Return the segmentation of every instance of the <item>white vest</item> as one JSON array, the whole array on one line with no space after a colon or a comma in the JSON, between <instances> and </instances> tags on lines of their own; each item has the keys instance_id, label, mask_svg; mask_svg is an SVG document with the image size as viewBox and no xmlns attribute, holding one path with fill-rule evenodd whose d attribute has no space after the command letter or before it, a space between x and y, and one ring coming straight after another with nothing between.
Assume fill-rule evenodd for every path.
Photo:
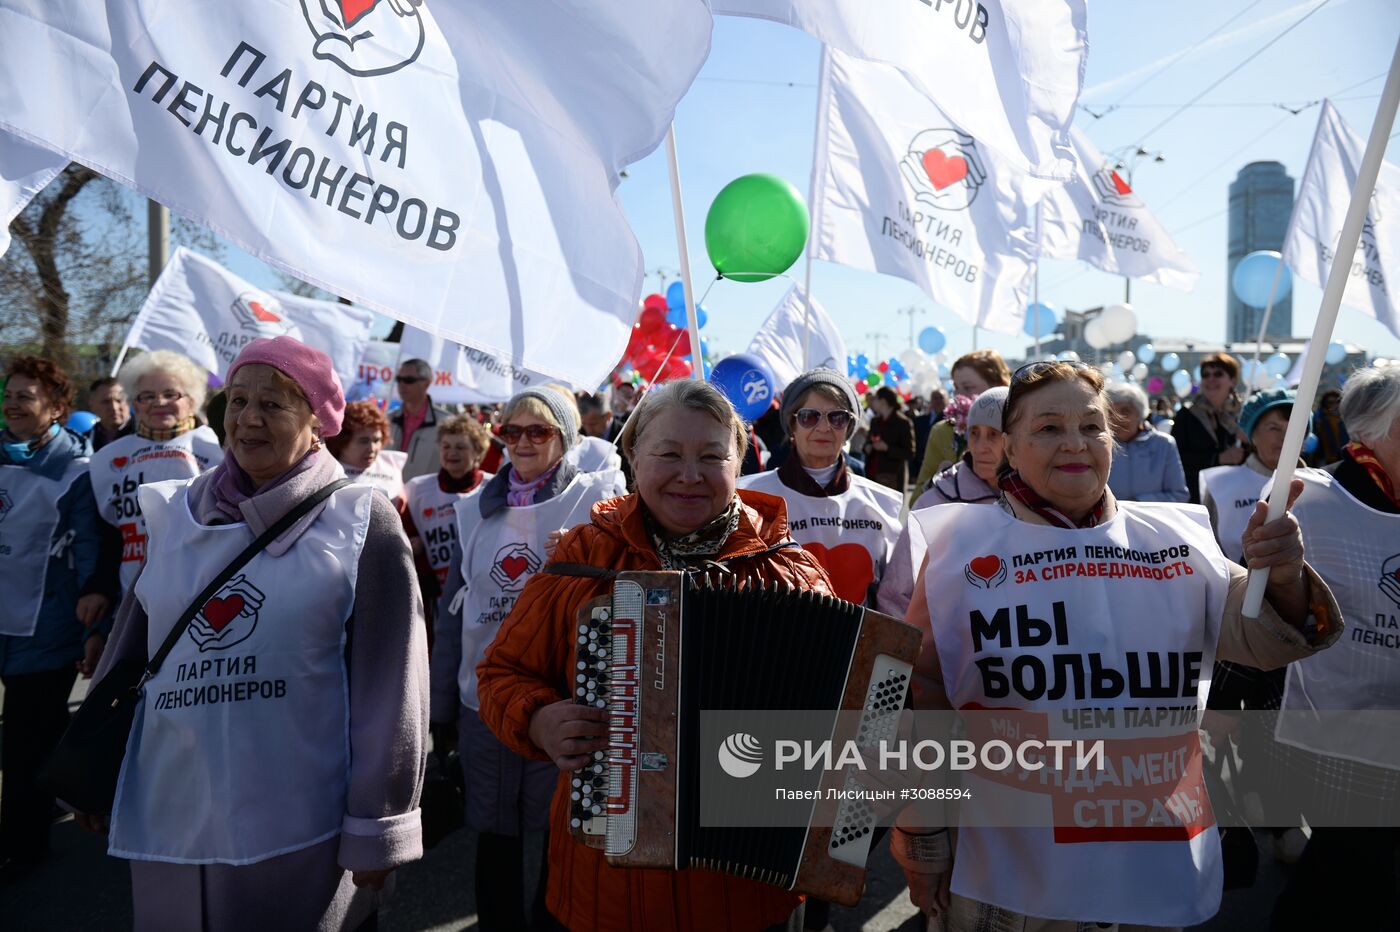
<instances>
[{"instance_id":1,"label":"white vest","mask_svg":"<svg viewBox=\"0 0 1400 932\"><path fill-rule=\"evenodd\" d=\"M1044 711L1080 708L1110 709L1129 724L1124 708L1180 708L1180 739L1156 732L1173 747L1166 755L1149 755L1095 731L1077 731L1060 713L1047 715L1043 726L1056 738L1105 739L1106 757L1116 773L1126 772L1125 756L1137 764L1168 755L1183 767L1184 777L1160 781L1161 790L1139 789L1136 800L1169 801L1183 788L1203 806L1185 825L1172 825L1168 807L1155 808L1127 826L1099 801L1114 794L1038 780L994 782L969 773L967 784L984 811L1025 813L1025 824L1056 827L963 827L958 836L952 890L1037 918L1179 926L1202 922L1217 911L1223 886L1220 849L1199 766L1184 766L1196 741L1196 718L1204 708L1228 583L1227 567L1200 506L1120 502L1114 520L1094 529L1065 529L1023 522L998 507L953 502L914 513L929 548L925 585L938 657L948 697L954 709L1009 708Z\"/></svg>"},{"instance_id":2,"label":"white vest","mask_svg":"<svg viewBox=\"0 0 1400 932\"><path fill-rule=\"evenodd\" d=\"M1217 536L1223 553L1234 562L1243 564L1243 549L1242 538L1262 490L1271 477L1257 472L1243 465L1210 467L1199 472L1200 497L1204 501L1207 491L1214 502L1217 525Z\"/></svg>"},{"instance_id":3,"label":"white vest","mask_svg":"<svg viewBox=\"0 0 1400 932\"><path fill-rule=\"evenodd\" d=\"M453 545L458 541L457 526L457 509L477 509L476 497L491 478L491 474L484 474L476 487L467 493L444 492L439 485L438 474L414 477L405 484L405 495L408 509L425 550L426 556L440 584L445 583L451 560Z\"/></svg>"},{"instance_id":4,"label":"white vest","mask_svg":"<svg viewBox=\"0 0 1400 932\"><path fill-rule=\"evenodd\" d=\"M66 492L88 472L88 457L79 457L70 462L59 480L48 479L24 466L6 464L0 467L0 584L5 592L0 599L0 635L28 637L34 634L44 597L50 554L68 548L71 541L55 541L53 537L60 520L57 504Z\"/></svg>"},{"instance_id":5,"label":"white vest","mask_svg":"<svg viewBox=\"0 0 1400 932\"><path fill-rule=\"evenodd\" d=\"M367 484L379 489L396 505L403 498L404 489L403 471L409 457L405 451L381 450L368 469L362 470L345 469L346 475L358 484Z\"/></svg>"},{"instance_id":6,"label":"white vest","mask_svg":"<svg viewBox=\"0 0 1400 932\"><path fill-rule=\"evenodd\" d=\"M599 472L621 469L621 457L613 444L600 438L581 435L578 443L565 453L564 460L583 472Z\"/></svg>"},{"instance_id":7,"label":"white vest","mask_svg":"<svg viewBox=\"0 0 1400 932\"><path fill-rule=\"evenodd\" d=\"M1400 746L1382 736L1395 734L1393 721L1400 706L1400 516L1379 512L1357 501L1329 472L1310 469L1297 471L1306 485L1293 510L1301 526L1308 563L1322 575L1341 608L1346 627L1342 637L1326 650L1288 665L1284 699L1275 737L1281 742L1319 753L1400 770ZM1314 718L1307 713L1329 710L1333 713Z\"/></svg>"},{"instance_id":8,"label":"white vest","mask_svg":"<svg viewBox=\"0 0 1400 932\"><path fill-rule=\"evenodd\" d=\"M774 495L785 499L791 536L817 559L830 576L835 593L842 599L858 604L866 603L872 584L879 582L901 530L899 516L903 503L900 495L862 477L851 475L849 488L842 494L829 497L813 497L794 490L783 483L775 469L740 478L738 487Z\"/></svg>"},{"instance_id":9,"label":"white vest","mask_svg":"<svg viewBox=\"0 0 1400 932\"><path fill-rule=\"evenodd\" d=\"M482 520L478 500L457 509L457 531L462 550L461 572L464 584L449 610L456 611L460 605L462 624L462 652L458 680L461 702L470 709L479 709L476 669L529 578L545 564L544 544L550 532L589 522L592 505L615 496L619 474L579 472L559 495L536 505L500 508L488 519Z\"/></svg>"},{"instance_id":10,"label":"white vest","mask_svg":"<svg viewBox=\"0 0 1400 932\"><path fill-rule=\"evenodd\" d=\"M164 480L193 478L220 462L223 456L216 433L208 426L199 426L172 439L159 441L146 439L134 434L119 438L92 455L90 473L94 492L102 519L120 530L123 542L120 581L123 592L128 591L146 555L147 534L136 490L142 485Z\"/></svg>"},{"instance_id":11,"label":"white vest","mask_svg":"<svg viewBox=\"0 0 1400 932\"><path fill-rule=\"evenodd\" d=\"M373 491L354 484L333 494L313 523L283 555L258 554L206 603L144 691L123 765L111 822L110 853L122 858L180 863L248 864L304 848L338 835L345 817L350 761L348 683L344 652L360 554L367 534ZM255 538L246 523L210 527L196 523L187 504L188 480L143 486L138 493L148 526L150 563L160 572L143 573L133 590L149 620L147 652L153 654L198 591Z\"/></svg>"}]
</instances>

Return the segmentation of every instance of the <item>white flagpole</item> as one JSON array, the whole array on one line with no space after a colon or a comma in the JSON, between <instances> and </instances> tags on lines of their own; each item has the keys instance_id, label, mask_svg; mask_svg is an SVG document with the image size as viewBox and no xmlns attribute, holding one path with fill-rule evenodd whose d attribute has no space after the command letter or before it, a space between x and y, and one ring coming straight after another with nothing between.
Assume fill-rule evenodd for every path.
<instances>
[{"instance_id":1,"label":"white flagpole","mask_svg":"<svg viewBox=\"0 0 1400 932\"><path fill-rule=\"evenodd\" d=\"M1251 369L1251 376L1256 372L1262 352L1262 346L1274 303L1284 264L1280 254L1270 289L1261 323L1253 359L1253 365Z\"/></svg>"},{"instance_id":2,"label":"white flagpole","mask_svg":"<svg viewBox=\"0 0 1400 932\"><path fill-rule=\"evenodd\" d=\"M1379 106L1351 194L1351 198L1329 272L1312 338L1312 346L1326 347L1330 342L1357 245L1377 179L1400 99L1400 42L1397 42ZM1316 393L1326 355L1325 351L1307 354L1269 498L1268 520L1277 520L1283 516L1288 499L1289 490L1313 408ZM1246 618L1257 618L1261 609L1268 578L1267 570L1251 570L1243 611Z\"/></svg>"},{"instance_id":3,"label":"white flagpole","mask_svg":"<svg viewBox=\"0 0 1400 932\"><path fill-rule=\"evenodd\" d=\"M666 140L670 180L678 248L693 366L692 378L704 379L704 363L689 260L674 127L674 122L668 129Z\"/></svg>"},{"instance_id":4,"label":"white flagpole","mask_svg":"<svg viewBox=\"0 0 1400 932\"><path fill-rule=\"evenodd\" d=\"M1039 302L1039 269L1041 254L1042 232L1042 200L1036 201L1036 218L1035 222L1036 238L1036 253L1033 284L1034 328L1034 355L1038 361L1041 354L1041 345Z\"/></svg>"},{"instance_id":5,"label":"white flagpole","mask_svg":"<svg viewBox=\"0 0 1400 932\"><path fill-rule=\"evenodd\" d=\"M821 143L828 126L826 98L829 81L829 50L823 43L819 66L818 103L814 133L814 157L809 187L808 201L810 226L806 254L804 280L804 328L802 365L805 372L810 366L811 306L811 278L815 237L819 234L821 203L819 193L819 182L825 171L825 166L815 155L824 150Z\"/></svg>"}]
</instances>

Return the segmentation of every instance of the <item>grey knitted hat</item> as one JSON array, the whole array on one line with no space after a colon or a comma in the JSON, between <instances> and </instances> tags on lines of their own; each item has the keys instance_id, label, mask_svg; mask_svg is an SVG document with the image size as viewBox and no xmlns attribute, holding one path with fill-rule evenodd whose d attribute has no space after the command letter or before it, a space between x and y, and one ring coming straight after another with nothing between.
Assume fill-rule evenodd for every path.
<instances>
[{"instance_id":1,"label":"grey knitted hat","mask_svg":"<svg viewBox=\"0 0 1400 932\"><path fill-rule=\"evenodd\" d=\"M819 367L803 373L793 380L783 391L780 413L784 434L789 433L791 419L798 409L798 403L808 391L816 385L823 384L835 387L845 397L847 409L854 415L846 433L848 437L854 432L856 420L860 410L857 396L852 381L834 369Z\"/></svg>"},{"instance_id":2,"label":"grey knitted hat","mask_svg":"<svg viewBox=\"0 0 1400 932\"><path fill-rule=\"evenodd\" d=\"M969 430L975 426L990 426L999 431L1003 430L1003 413L1004 405L1009 393L1009 388L1005 386L996 386L988 389L979 394L969 410L966 421Z\"/></svg>"},{"instance_id":3,"label":"grey knitted hat","mask_svg":"<svg viewBox=\"0 0 1400 932\"><path fill-rule=\"evenodd\" d=\"M578 442L579 438L577 418L567 401L558 393L548 388L530 388L516 394L507 406L507 410L518 400L524 397L530 397L540 401L546 406L561 429L563 448L566 452L572 449Z\"/></svg>"}]
</instances>

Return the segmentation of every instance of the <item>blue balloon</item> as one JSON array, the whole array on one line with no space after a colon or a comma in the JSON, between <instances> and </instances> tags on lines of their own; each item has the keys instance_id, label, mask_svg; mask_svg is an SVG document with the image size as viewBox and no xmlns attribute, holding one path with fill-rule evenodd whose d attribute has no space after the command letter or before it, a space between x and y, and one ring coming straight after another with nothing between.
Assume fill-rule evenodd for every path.
<instances>
[{"instance_id":1,"label":"blue balloon","mask_svg":"<svg viewBox=\"0 0 1400 932\"><path fill-rule=\"evenodd\" d=\"M666 317L667 323L685 330L688 326L685 306L681 305L680 307L669 307ZM696 308L697 323L700 328L704 328L708 320L707 310L701 305Z\"/></svg>"},{"instance_id":2,"label":"blue balloon","mask_svg":"<svg viewBox=\"0 0 1400 932\"><path fill-rule=\"evenodd\" d=\"M667 288L665 293L665 297L668 309L674 310L679 309L684 315L685 303L684 285L682 281L678 280L671 283Z\"/></svg>"},{"instance_id":3,"label":"blue balloon","mask_svg":"<svg viewBox=\"0 0 1400 932\"><path fill-rule=\"evenodd\" d=\"M70 413L65 425L68 429L80 434L85 434L92 430L99 420L98 416L92 412L81 410L76 410Z\"/></svg>"},{"instance_id":4,"label":"blue balloon","mask_svg":"<svg viewBox=\"0 0 1400 932\"><path fill-rule=\"evenodd\" d=\"M1042 302L1028 305L1024 325L1024 332L1029 336L1035 337L1037 333L1037 323L1039 336L1043 338L1047 337L1055 332L1059 322L1057 313L1053 307Z\"/></svg>"},{"instance_id":5,"label":"blue balloon","mask_svg":"<svg viewBox=\"0 0 1400 932\"><path fill-rule=\"evenodd\" d=\"M712 370L709 378L729 399L741 417L746 421L753 421L768 410L778 390L776 379L766 361L754 354L742 353L722 359Z\"/></svg>"},{"instance_id":6,"label":"blue balloon","mask_svg":"<svg viewBox=\"0 0 1400 932\"><path fill-rule=\"evenodd\" d=\"M919 348L929 355L935 355L943 350L947 342L946 335L942 329L934 325L923 329L919 334L918 339Z\"/></svg>"},{"instance_id":7,"label":"blue balloon","mask_svg":"<svg viewBox=\"0 0 1400 932\"><path fill-rule=\"evenodd\" d=\"M863 353L857 355L855 359L857 370L863 374L865 372L869 370L869 358Z\"/></svg>"},{"instance_id":8,"label":"blue balloon","mask_svg":"<svg viewBox=\"0 0 1400 932\"><path fill-rule=\"evenodd\" d=\"M1259 250L1246 255L1236 266L1231 279L1234 294L1241 301L1250 307L1262 308L1266 306L1277 269L1282 268L1274 298L1275 303L1287 297L1291 290L1291 275L1277 251Z\"/></svg>"},{"instance_id":9,"label":"blue balloon","mask_svg":"<svg viewBox=\"0 0 1400 932\"><path fill-rule=\"evenodd\" d=\"M696 311L698 327L702 329L705 327L708 321L708 314L706 309L701 305L697 305Z\"/></svg>"},{"instance_id":10,"label":"blue balloon","mask_svg":"<svg viewBox=\"0 0 1400 932\"><path fill-rule=\"evenodd\" d=\"M1319 438L1313 434L1308 434L1303 441L1302 452L1306 454L1311 454L1315 452L1319 443Z\"/></svg>"},{"instance_id":11,"label":"blue balloon","mask_svg":"<svg viewBox=\"0 0 1400 932\"><path fill-rule=\"evenodd\" d=\"M854 377L857 371L856 366L856 361L854 357L848 355L846 358L846 362L848 375Z\"/></svg>"}]
</instances>

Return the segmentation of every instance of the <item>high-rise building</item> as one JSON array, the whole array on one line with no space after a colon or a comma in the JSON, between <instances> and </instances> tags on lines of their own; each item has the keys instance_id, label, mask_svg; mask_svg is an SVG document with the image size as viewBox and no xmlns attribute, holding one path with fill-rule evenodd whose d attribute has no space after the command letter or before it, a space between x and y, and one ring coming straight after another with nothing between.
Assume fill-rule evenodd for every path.
<instances>
[{"instance_id":1,"label":"high-rise building","mask_svg":"<svg viewBox=\"0 0 1400 932\"><path fill-rule=\"evenodd\" d=\"M1235 296L1231 282L1235 268L1246 255L1257 250L1281 250L1294 201L1294 181L1279 161L1252 162L1242 168L1229 188L1228 273L1226 281L1227 297L1227 324L1226 341L1256 341L1265 309L1248 306ZM1292 330L1292 308L1291 295L1274 304L1265 336L1288 337Z\"/></svg>"}]
</instances>

